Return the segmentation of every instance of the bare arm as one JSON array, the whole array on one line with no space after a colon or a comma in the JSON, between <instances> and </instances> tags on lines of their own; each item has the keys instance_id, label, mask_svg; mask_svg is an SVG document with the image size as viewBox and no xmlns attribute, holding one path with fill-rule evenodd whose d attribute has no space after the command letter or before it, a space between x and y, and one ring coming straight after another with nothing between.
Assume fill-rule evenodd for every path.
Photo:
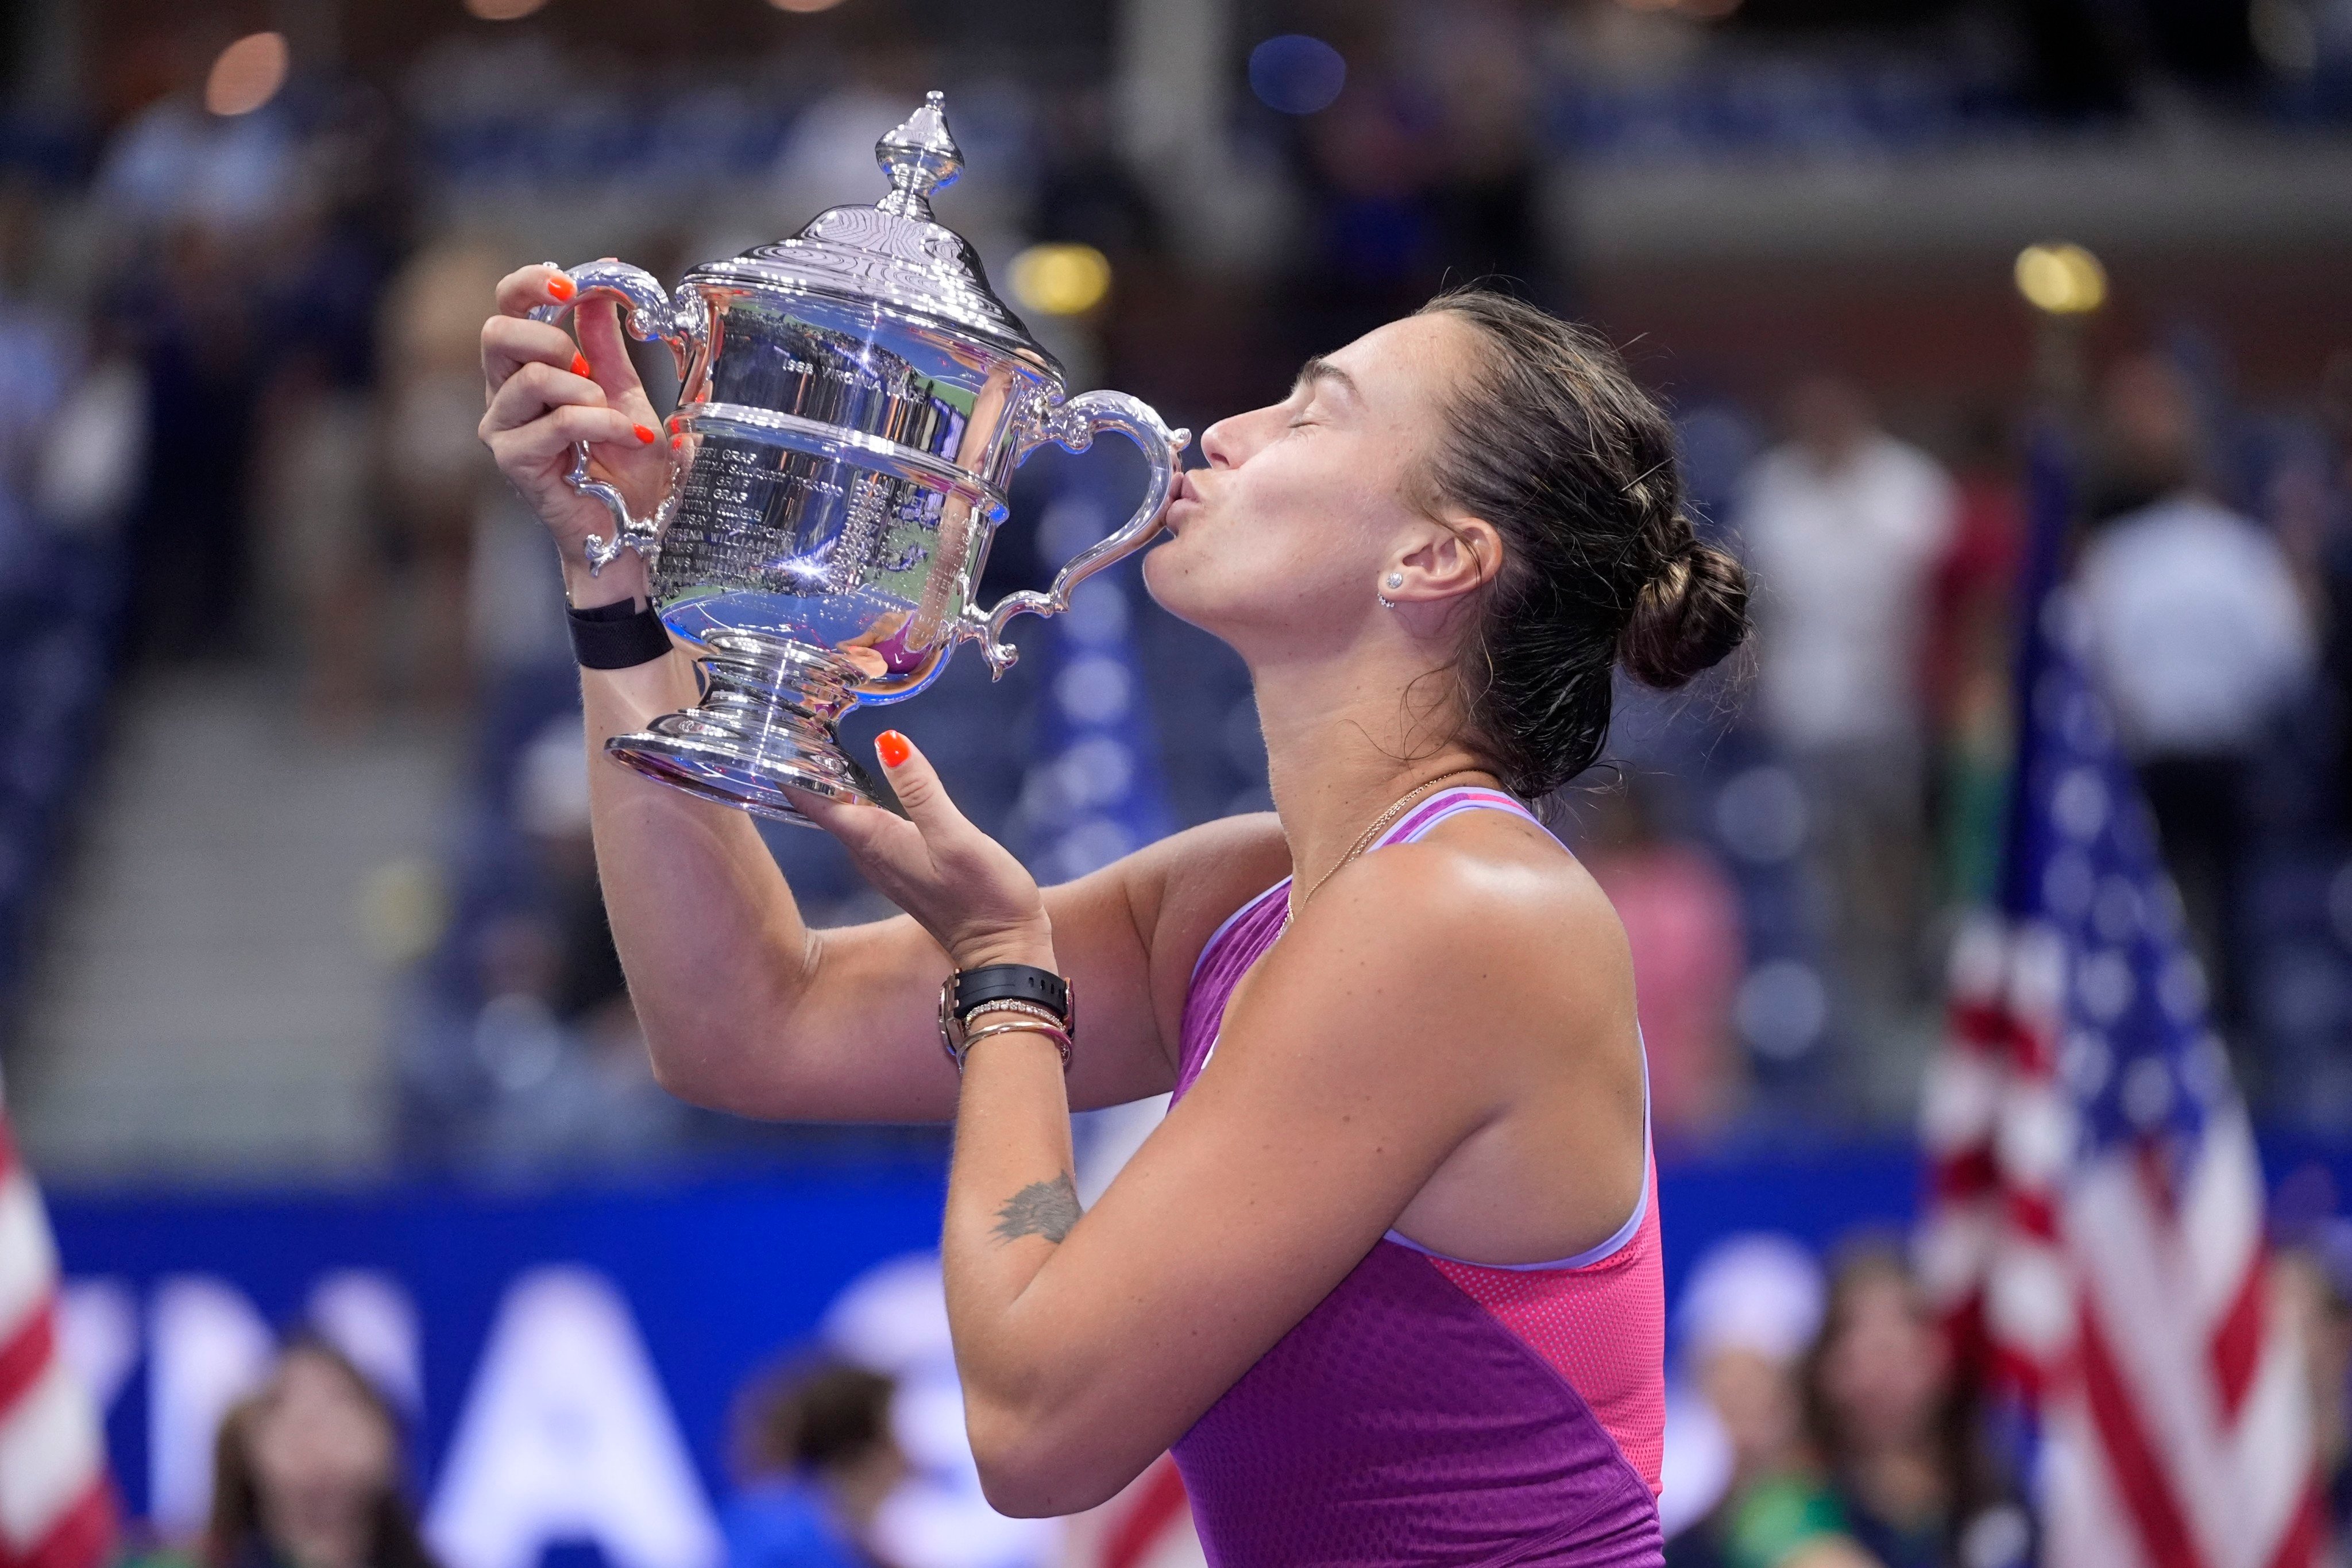
<instances>
[{"instance_id":1,"label":"bare arm","mask_svg":"<svg viewBox=\"0 0 2352 1568\"><path fill-rule=\"evenodd\" d=\"M592 817L599 873L616 943L660 1080L680 1097L743 1114L803 1120L935 1121L953 1114L957 1082L937 1043L936 994L950 966L945 948L910 917L835 931L811 931L749 816L648 782L603 758L604 741L695 701L691 664L676 653L632 670L583 672ZM1192 955L1220 919L1287 868L1270 817L1183 834L1070 885L1043 890L1044 919L1079 992L1087 1051L1069 1089L1079 1105L1117 1103L1166 1089L1172 1077L1171 1045ZM609 514L563 484L574 441L590 439L595 467L642 507L668 482L658 419L630 363L613 305L600 301L579 310L580 353L562 328L525 319L570 284L535 266L505 278L482 339L488 405L481 431L502 468L555 536L571 602L581 608L650 594L642 562L629 553L591 577L580 550L584 535L610 529Z\"/></svg>"},{"instance_id":2,"label":"bare arm","mask_svg":"<svg viewBox=\"0 0 2352 1568\"><path fill-rule=\"evenodd\" d=\"M1537 1257L1576 1251L1622 1223L1643 1142L1630 963L1606 898L1573 867L1530 865L1524 840L1470 853L1467 825L1439 842L1398 846L1348 867L1253 970L1227 1010L1214 1062L1088 1214L1079 1215L1072 1177L1069 1108L1087 1079L1066 1076L1056 1043L1016 1014L975 1014L1000 1025L971 1051L961 1082L942 1245L948 1311L973 1448L991 1502L1010 1513L1065 1514L1107 1499L1181 1434L1401 1220L1433 1245L1528 1245L1491 1222L1534 1208L1549 1219ZM884 760L908 818L866 805L814 802L812 813L960 967L1013 961L1085 976L1089 960L1063 951L1024 869L954 810L926 760L913 748ZM1208 923L1196 868L1243 858L1253 819L1240 820L1221 856L1202 838L1171 854L1158 887L1154 936L1131 948L1128 965L1159 999L1164 1038ZM973 911L1026 908L1034 915L1008 925ZM837 993L820 956L809 996ZM1537 831L1508 821L1485 830L1489 840ZM1096 1033L1081 1006L1079 1061Z\"/></svg>"},{"instance_id":3,"label":"bare arm","mask_svg":"<svg viewBox=\"0 0 2352 1568\"><path fill-rule=\"evenodd\" d=\"M939 1047L936 996L951 966L946 949L908 915L845 929L813 930L803 922L784 879L746 815L656 784L600 757L603 740L692 701L695 691L682 655L621 672L584 672L596 855L614 932L661 1080L682 1098L750 1115L803 1120L885 1121L944 1120L955 1114L957 1077ZM1287 861L1270 817L1213 825L1169 838L1086 878L1040 892L1060 969L1076 985L1083 1042L1068 1089L1078 1108L1123 1102L1169 1089L1174 1078L1173 1046L1192 958L1224 915L1283 873Z\"/></svg>"},{"instance_id":4,"label":"bare arm","mask_svg":"<svg viewBox=\"0 0 2352 1568\"><path fill-rule=\"evenodd\" d=\"M963 1088L943 1242L950 1314L972 1445L992 1503L1013 1514L1066 1513L1108 1498L1184 1432L1484 1138L1525 1131L1529 1103L1572 1099L1592 1117L1543 1115L1543 1155L1520 1163L1521 1181L1574 1194L1572 1207L1596 1237L1622 1218L1623 1180L1640 1158L1639 1100L1617 1091L1630 1064L1630 989L1605 965L1560 963L1562 954L1604 947L1609 911L1597 896L1572 906L1471 874L1423 846L1390 850L1350 868L1256 966L1226 1017L1213 1066L1083 1216L1067 1184L1069 1145L1055 1050L1034 1034L993 1038L973 1053Z\"/></svg>"}]
</instances>

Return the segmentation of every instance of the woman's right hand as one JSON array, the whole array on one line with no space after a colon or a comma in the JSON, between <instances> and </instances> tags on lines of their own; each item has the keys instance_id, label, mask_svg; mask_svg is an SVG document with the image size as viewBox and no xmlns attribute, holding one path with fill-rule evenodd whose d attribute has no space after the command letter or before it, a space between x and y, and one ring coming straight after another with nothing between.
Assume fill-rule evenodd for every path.
<instances>
[{"instance_id":1,"label":"woman's right hand","mask_svg":"<svg viewBox=\"0 0 2352 1568\"><path fill-rule=\"evenodd\" d=\"M604 504L573 491L567 480L576 442L590 441L591 473L618 487L635 515L643 516L657 503L670 483L669 452L656 412L627 353L615 300L606 297L582 303L575 311L580 344L560 326L528 319L533 308L570 301L573 284L560 270L538 264L509 273L497 287L498 314L486 321L480 339L488 406L478 430L502 470L549 529L558 546L572 602L581 607L646 592L642 564L632 553L620 558L630 569L591 577L584 555L584 539L593 533L611 538L615 523Z\"/></svg>"}]
</instances>

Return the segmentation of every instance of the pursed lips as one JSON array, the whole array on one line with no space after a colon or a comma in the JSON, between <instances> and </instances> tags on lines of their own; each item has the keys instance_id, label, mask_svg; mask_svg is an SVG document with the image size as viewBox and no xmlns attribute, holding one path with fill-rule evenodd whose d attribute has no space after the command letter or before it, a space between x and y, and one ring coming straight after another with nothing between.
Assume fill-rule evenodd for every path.
<instances>
[{"instance_id":1,"label":"pursed lips","mask_svg":"<svg viewBox=\"0 0 2352 1568\"><path fill-rule=\"evenodd\" d=\"M1172 515L1175 506L1185 501L1200 502L1201 498L1193 485L1191 470L1180 470L1173 486L1168 511Z\"/></svg>"}]
</instances>

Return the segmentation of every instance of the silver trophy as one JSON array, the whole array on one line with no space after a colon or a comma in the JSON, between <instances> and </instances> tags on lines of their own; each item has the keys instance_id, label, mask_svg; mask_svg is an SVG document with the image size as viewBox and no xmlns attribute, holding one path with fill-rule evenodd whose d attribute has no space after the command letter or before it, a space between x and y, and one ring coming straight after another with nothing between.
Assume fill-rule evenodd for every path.
<instances>
[{"instance_id":1,"label":"silver trophy","mask_svg":"<svg viewBox=\"0 0 2352 1568\"><path fill-rule=\"evenodd\" d=\"M1171 430L1139 399L1107 390L1066 397L1065 371L994 295L969 243L931 219L929 194L954 181L962 164L936 93L876 147L892 189L876 205L830 208L793 237L693 269L672 295L642 268L607 261L569 268L574 300L532 312L541 321L598 296L619 296L630 335L670 347L680 375L671 486L648 516L633 516L616 488L591 478L583 442L568 479L612 510L615 532L586 541L592 571L633 549L649 564L660 614L674 633L697 644L708 687L699 704L606 743L613 758L671 785L777 819L804 823L786 787L836 799L877 799L837 741L837 721L855 704L899 701L931 684L960 641L975 640L997 677L1016 660L1003 633L1014 616L1063 612L1076 584L1150 542L1172 491L1188 432ZM1066 563L1047 592L1014 592L986 611L973 601L1013 468L1046 441L1077 453L1106 429L1134 439L1150 463L1145 499L1124 525Z\"/></svg>"}]
</instances>

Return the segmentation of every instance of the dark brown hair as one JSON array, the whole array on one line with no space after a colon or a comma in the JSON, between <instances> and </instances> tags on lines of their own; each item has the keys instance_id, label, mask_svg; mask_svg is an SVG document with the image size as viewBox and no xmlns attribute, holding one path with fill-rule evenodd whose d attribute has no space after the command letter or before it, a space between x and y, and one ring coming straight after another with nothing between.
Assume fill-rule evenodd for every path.
<instances>
[{"instance_id":1,"label":"dark brown hair","mask_svg":"<svg viewBox=\"0 0 2352 1568\"><path fill-rule=\"evenodd\" d=\"M892 1439L888 1415L896 1384L887 1376L827 1357L792 1361L753 1381L740 1397L736 1417L736 1464L743 1478L824 1470L856 1462Z\"/></svg>"},{"instance_id":2,"label":"dark brown hair","mask_svg":"<svg viewBox=\"0 0 2352 1568\"><path fill-rule=\"evenodd\" d=\"M273 1391L268 1386L236 1405L224 1418L215 1438L213 1500L203 1556L209 1568L250 1568L287 1560L268 1538L258 1481L251 1458L251 1427ZM394 1457L394 1474L373 1502L368 1568L438 1568L419 1534L414 1511L400 1485L398 1460L404 1436L402 1423L376 1388L341 1352L313 1331L302 1331L290 1337L278 1359L271 1379L272 1387L288 1362L299 1355L313 1358L338 1373L386 1432Z\"/></svg>"},{"instance_id":3,"label":"dark brown hair","mask_svg":"<svg viewBox=\"0 0 2352 1568\"><path fill-rule=\"evenodd\" d=\"M1452 394L1433 479L1441 500L1488 521L1504 539L1504 562L1485 593L1458 662L1467 739L1494 763L1507 788L1530 800L1551 794L1596 761L1608 737L1614 665L1652 687L1678 688L1732 652L1748 633L1746 573L1733 557L1697 540L1686 510L1671 421L1632 378L1619 355L1597 335L1511 296L1475 286L1438 295L1420 313L1453 315L1477 337L1473 366Z\"/></svg>"},{"instance_id":4,"label":"dark brown hair","mask_svg":"<svg viewBox=\"0 0 2352 1568\"><path fill-rule=\"evenodd\" d=\"M1896 1241L1867 1235L1843 1247L1832 1263L1822 1325L1801 1364L1800 1376L1806 1427L1814 1449L1834 1478L1849 1477L1863 1458L1827 1392L1826 1365L1830 1353L1852 1325L1858 1296L1873 1283L1892 1282L1911 1294L1918 1311L1927 1312L1917 1279ZM1965 1368L1956 1358L1928 1422L1937 1476L1944 1489L1944 1518L1955 1549L1959 1533L1983 1510L2004 1501L2005 1494L1983 1425L1981 1403Z\"/></svg>"}]
</instances>

